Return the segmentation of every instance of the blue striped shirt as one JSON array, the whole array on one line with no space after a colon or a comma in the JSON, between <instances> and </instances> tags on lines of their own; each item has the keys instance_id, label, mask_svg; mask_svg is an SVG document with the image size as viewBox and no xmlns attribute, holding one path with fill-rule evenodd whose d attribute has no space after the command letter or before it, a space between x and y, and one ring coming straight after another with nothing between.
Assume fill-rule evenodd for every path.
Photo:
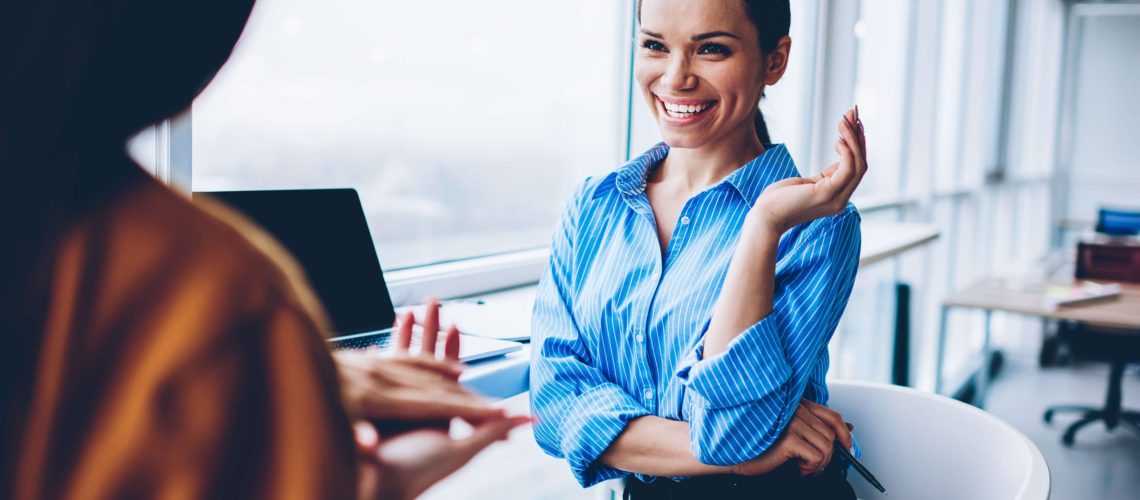
<instances>
[{"instance_id":1,"label":"blue striped shirt","mask_svg":"<svg viewBox=\"0 0 1140 500\"><path fill-rule=\"evenodd\" d=\"M859 214L851 204L840 214L800 225L783 234L778 245L773 312L737 336L723 354L703 360L703 340L745 217L760 193L772 182L799 175L786 148L778 144L686 202L664 255L660 249L654 215L644 189L649 171L668 154L668 146L661 143L607 176L587 179L574 193L554 234L549 265L538 287L532 330L531 400L536 441L546 453L565 459L583 487L628 474L601 464L598 459L632 419L648 415L689 422L692 450L699 461L713 465L732 465L759 456L777 440L803 396L824 405L828 399L825 378L828 367L827 345L848 300L857 271L860 241Z\"/></svg>"}]
</instances>

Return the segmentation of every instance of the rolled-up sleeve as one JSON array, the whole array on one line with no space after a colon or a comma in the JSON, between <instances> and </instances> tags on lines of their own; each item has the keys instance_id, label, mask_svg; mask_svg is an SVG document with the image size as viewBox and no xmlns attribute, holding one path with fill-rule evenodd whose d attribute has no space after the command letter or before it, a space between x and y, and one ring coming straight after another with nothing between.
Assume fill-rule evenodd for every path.
<instances>
[{"instance_id":1,"label":"rolled-up sleeve","mask_svg":"<svg viewBox=\"0 0 1140 500\"><path fill-rule=\"evenodd\" d=\"M843 213L820 221L804 230L787 253L777 264L773 312L734 338L723 353L709 359L703 358L703 334L692 351L680 364L676 374L685 386L684 404L689 420L693 452L701 462L712 465L733 465L759 456L776 441L790 420L814 370L818 367L850 296L858 266L860 247L860 216L850 204Z\"/></svg>"},{"instance_id":2,"label":"rolled-up sleeve","mask_svg":"<svg viewBox=\"0 0 1140 500\"><path fill-rule=\"evenodd\" d=\"M628 473L601 465L598 460L631 420L650 413L591 364L591 357L572 314L572 297L569 292L572 274L573 242L578 213L577 204L583 194L581 188L564 212L559 226L554 235L549 265L539 285L533 313L532 334L533 347L530 377L532 415L535 419L534 430L536 441L547 454L567 460L575 477L582 486L587 487L602 481L623 476Z\"/></svg>"}]
</instances>

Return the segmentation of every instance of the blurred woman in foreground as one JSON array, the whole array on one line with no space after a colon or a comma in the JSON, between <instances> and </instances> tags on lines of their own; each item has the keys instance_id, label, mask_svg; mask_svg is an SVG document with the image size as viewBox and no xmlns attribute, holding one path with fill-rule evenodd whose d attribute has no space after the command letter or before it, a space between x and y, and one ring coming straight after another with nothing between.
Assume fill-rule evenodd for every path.
<instances>
[{"instance_id":1,"label":"blurred woman in foreground","mask_svg":"<svg viewBox=\"0 0 1140 500\"><path fill-rule=\"evenodd\" d=\"M7 498L390 498L415 496L524 421L487 406L457 384L455 331L442 361L429 351L417 358L403 353L383 362L374 356L344 355L336 363L326 347L324 314L294 263L268 236L223 207L198 207L144 173L125 153L124 141L137 130L183 111L229 56L253 5L249 0L187 2L47 0L5 3L0 17L0 157L5 192L0 197L0 319L5 347L0 350L2 401L0 496ZM371 422L390 420L435 422L464 417L476 427L470 438L454 440L440 426L426 426L395 436L378 435ZM400 337L406 347L411 321L406 321Z\"/></svg>"}]
</instances>

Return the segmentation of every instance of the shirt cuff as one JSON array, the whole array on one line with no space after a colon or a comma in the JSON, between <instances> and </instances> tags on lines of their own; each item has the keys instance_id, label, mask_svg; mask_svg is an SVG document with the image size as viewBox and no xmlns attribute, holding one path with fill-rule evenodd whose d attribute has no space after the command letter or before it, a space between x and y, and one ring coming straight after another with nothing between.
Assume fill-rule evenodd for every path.
<instances>
[{"instance_id":1,"label":"shirt cuff","mask_svg":"<svg viewBox=\"0 0 1140 500\"><path fill-rule=\"evenodd\" d=\"M703 338L680 364L676 375L692 394L693 403L708 409L722 409L760 400L782 388L791 375L791 368L784 357L784 349L780 339L774 312L731 340L724 352L710 359L703 359Z\"/></svg>"},{"instance_id":2,"label":"shirt cuff","mask_svg":"<svg viewBox=\"0 0 1140 500\"><path fill-rule=\"evenodd\" d=\"M619 387L609 384L595 387L573 399L572 407L567 411L567 418L563 426L562 448L575 477L584 488L604 481L628 475L628 473L602 465L597 461L612 443L625 429L629 420L650 414Z\"/></svg>"}]
</instances>

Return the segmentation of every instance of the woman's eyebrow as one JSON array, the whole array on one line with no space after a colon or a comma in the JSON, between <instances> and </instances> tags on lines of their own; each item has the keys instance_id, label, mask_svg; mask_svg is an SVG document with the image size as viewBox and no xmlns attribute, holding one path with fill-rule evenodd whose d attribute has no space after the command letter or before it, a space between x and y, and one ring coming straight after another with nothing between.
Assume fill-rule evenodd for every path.
<instances>
[{"instance_id":1,"label":"woman's eyebrow","mask_svg":"<svg viewBox=\"0 0 1140 500\"><path fill-rule=\"evenodd\" d=\"M714 31L695 35L694 34L691 38L692 41L697 41L706 40L711 38L722 37L728 37L736 39L739 39L739 37L729 32L723 31Z\"/></svg>"},{"instance_id":2,"label":"woman's eyebrow","mask_svg":"<svg viewBox=\"0 0 1140 500\"><path fill-rule=\"evenodd\" d=\"M718 37L728 37L736 39L740 38L732 33L724 31L714 31L690 36L692 41L700 41ZM639 32L653 38L664 39L663 35L642 28Z\"/></svg>"}]
</instances>

